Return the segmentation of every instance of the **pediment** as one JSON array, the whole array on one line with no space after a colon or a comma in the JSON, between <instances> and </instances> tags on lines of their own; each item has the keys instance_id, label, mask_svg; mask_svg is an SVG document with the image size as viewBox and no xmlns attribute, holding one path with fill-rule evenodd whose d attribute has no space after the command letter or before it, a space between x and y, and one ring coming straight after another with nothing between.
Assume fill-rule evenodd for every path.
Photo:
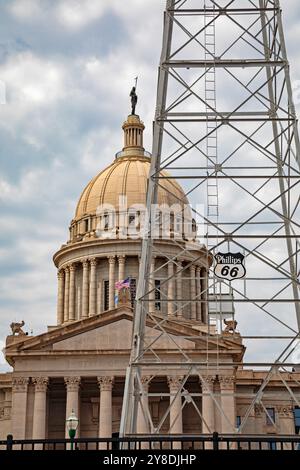
<instances>
[{"instance_id":1,"label":"pediment","mask_svg":"<svg viewBox=\"0 0 300 470\"><path fill-rule=\"evenodd\" d=\"M35 337L31 337L6 346L6 357L15 356L19 354L41 351L50 351L60 353L91 351L128 351L131 347L131 341L133 312L129 307L122 307L64 326L58 327L51 331ZM188 325L172 319L164 320L164 329L169 334L163 334L159 328L153 329L155 323L159 324L162 319L158 316L147 319L146 333L145 337L148 344L155 340L155 349L166 350L175 350L177 345L181 348L191 350L217 350L221 353L241 354L244 349L241 342L229 337L225 338L218 338L212 335L208 340L204 333Z\"/></svg>"}]
</instances>

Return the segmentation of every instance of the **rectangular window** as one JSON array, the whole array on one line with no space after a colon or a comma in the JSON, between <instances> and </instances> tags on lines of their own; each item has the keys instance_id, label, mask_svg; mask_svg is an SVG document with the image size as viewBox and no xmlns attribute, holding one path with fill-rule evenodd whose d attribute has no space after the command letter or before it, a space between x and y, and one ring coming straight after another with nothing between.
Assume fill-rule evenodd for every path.
<instances>
[{"instance_id":1,"label":"rectangular window","mask_svg":"<svg viewBox=\"0 0 300 470\"><path fill-rule=\"evenodd\" d=\"M131 225L134 226L135 224L135 214L129 214L128 218L128 222L130 226Z\"/></svg>"},{"instance_id":2,"label":"rectangular window","mask_svg":"<svg viewBox=\"0 0 300 470\"><path fill-rule=\"evenodd\" d=\"M178 235L182 233L182 219L181 215L176 215L176 223L175 230Z\"/></svg>"},{"instance_id":3,"label":"rectangular window","mask_svg":"<svg viewBox=\"0 0 300 470\"><path fill-rule=\"evenodd\" d=\"M85 222L85 232L88 232L89 230L89 219L85 219L84 224Z\"/></svg>"},{"instance_id":4,"label":"rectangular window","mask_svg":"<svg viewBox=\"0 0 300 470\"><path fill-rule=\"evenodd\" d=\"M136 291L136 279L131 279L130 282L130 287L131 301L131 305L133 309L135 305Z\"/></svg>"},{"instance_id":5,"label":"rectangular window","mask_svg":"<svg viewBox=\"0 0 300 470\"><path fill-rule=\"evenodd\" d=\"M270 426L274 426L275 420L275 408L266 408L267 413L266 416L266 425Z\"/></svg>"},{"instance_id":6,"label":"rectangular window","mask_svg":"<svg viewBox=\"0 0 300 470\"><path fill-rule=\"evenodd\" d=\"M109 309L109 281L107 280L105 280L103 285L104 289L104 309L105 311Z\"/></svg>"},{"instance_id":7,"label":"rectangular window","mask_svg":"<svg viewBox=\"0 0 300 470\"><path fill-rule=\"evenodd\" d=\"M300 408L298 407L297 406L294 410L295 429L295 433L298 434L300 434Z\"/></svg>"},{"instance_id":8,"label":"rectangular window","mask_svg":"<svg viewBox=\"0 0 300 470\"><path fill-rule=\"evenodd\" d=\"M241 425L241 416L236 416L236 428L239 428Z\"/></svg>"},{"instance_id":9,"label":"rectangular window","mask_svg":"<svg viewBox=\"0 0 300 470\"><path fill-rule=\"evenodd\" d=\"M161 297L161 290L160 292L161 286L161 281L159 280L155 280L155 310L160 311L161 311L161 301L160 303Z\"/></svg>"},{"instance_id":10,"label":"rectangular window","mask_svg":"<svg viewBox=\"0 0 300 470\"><path fill-rule=\"evenodd\" d=\"M104 214L104 229L107 230L109 229L109 214Z\"/></svg>"}]
</instances>

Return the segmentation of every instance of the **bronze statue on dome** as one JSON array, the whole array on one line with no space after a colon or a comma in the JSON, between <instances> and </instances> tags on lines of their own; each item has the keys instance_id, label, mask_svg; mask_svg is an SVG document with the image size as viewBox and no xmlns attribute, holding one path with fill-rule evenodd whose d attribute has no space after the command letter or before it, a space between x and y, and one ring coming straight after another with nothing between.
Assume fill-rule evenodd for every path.
<instances>
[{"instance_id":1,"label":"bronze statue on dome","mask_svg":"<svg viewBox=\"0 0 300 470\"><path fill-rule=\"evenodd\" d=\"M136 77L135 80L135 86L133 86L131 92L130 91L131 103L132 110L131 113L133 115L135 115L135 111L138 99L138 97L136 93L136 90L138 77Z\"/></svg>"}]
</instances>

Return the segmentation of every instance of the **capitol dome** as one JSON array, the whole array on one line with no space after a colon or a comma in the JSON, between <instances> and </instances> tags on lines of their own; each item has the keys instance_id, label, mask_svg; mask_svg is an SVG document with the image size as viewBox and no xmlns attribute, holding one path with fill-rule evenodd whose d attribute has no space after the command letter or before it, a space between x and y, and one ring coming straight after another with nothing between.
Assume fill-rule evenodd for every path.
<instances>
[{"instance_id":1,"label":"capitol dome","mask_svg":"<svg viewBox=\"0 0 300 470\"><path fill-rule=\"evenodd\" d=\"M152 156L143 148L143 138L144 124L137 115L129 115L123 125L124 137L124 148L116 154L114 161L91 180L81 194L70 227L70 238L54 255L54 262L58 270L58 296L57 325L65 324L114 309L118 306L115 289L116 282L130 278L130 304L133 308L140 267L140 260L144 230L147 190ZM196 225L184 191L175 179L164 170L159 175L167 178L159 179L158 198L154 222L150 229L156 252L152 255L151 272L159 269L159 276L155 279L156 293L149 294L152 299L149 308L164 315L175 315L175 309L179 310L179 318L205 324L207 320L207 312L201 306L180 304L160 302L176 288L171 282L164 282L179 265L183 268L181 283L177 286L181 297L180 289L193 297L201 295L207 276L206 271L211 262L211 258L204 245L200 244L197 239Z\"/></svg>"},{"instance_id":2,"label":"capitol dome","mask_svg":"<svg viewBox=\"0 0 300 470\"><path fill-rule=\"evenodd\" d=\"M151 155L143 149L143 138L144 124L137 115L129 115L123 125L124 137L124 147L122 151L117 153L114 162L103 170L90 181L83 191L79 199L70 229L72 242L79 241L82 237L89 236L95 231L99 213L104 208L111 206L118 214L125 201L127 210L134 206L146 206L147 187L151 162ZM188 206L188 201L183 190L176 180L166 171L161 171L160 176L167 178L160 180L158 191L158 205L171 208L172 213L183 214L183 208Z\"/></svg>"},{"instance_id":3,"label":"capitol dome","mask_svg":"<svg viewBox=\"0 0 300 470\"><path fill-rule=\"evenodd\" d=\"M93 178L88 184L81 195L76 209L75 220L78 220L87 215L95 215L99 205L109 204L118 209L119 204L119 195L126 196L128 206L135 204L146 204L147 185L150 168L151 159L149 153L144 151L142 139L142 134L145 127L137 115L130 115L123 126L125 143L123 151L118 153L113 163ZM188 201L184 194L185 193L175 179L167 179L161 180L158 192L158 204L164 204L171 206L174 204L188 204ZM170 176L167 171L163 171L160 176Z\"/></svg>"}]
</instances>

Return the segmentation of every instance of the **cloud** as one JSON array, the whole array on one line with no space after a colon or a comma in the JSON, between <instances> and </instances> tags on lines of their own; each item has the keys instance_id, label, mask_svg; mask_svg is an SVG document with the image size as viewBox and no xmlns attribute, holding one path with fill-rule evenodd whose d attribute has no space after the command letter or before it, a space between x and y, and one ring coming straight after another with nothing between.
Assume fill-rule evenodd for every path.
<instances>
[{"instance_id":1,"label":"cloud","mask_svg":"<svg viewBox=\"0 0 300 470\"><path fill-rule=\"evenodd\" d=\"M100 18L107 9L109 2L105 2L97 0L64 0L60 1L56 9L56 15L58 19L63 25L72 30L80 29L95 21Z\"/></svg>"},{"instance_id":2,"label":"cloud","mask_svg":"<svg viewBox=\"0 0 300 470\"><path fill-rule=\"evenodd\" d=\"M37 194L38 184L43 174L45 174L45 171L39 170L31 170L25 174L18 185L13 185L9 182L4 179L0 179L0 201L7 203L11 202L14 203L24 203L31 200Z\"/></svg>"},{"instance_id":3,"label":"cloud","mask_svg":"<svg viewBox=\"0 0 300 470\"><path fill-rule=\"evenodd\" d=\"M0 73L2 80L6 83L8 98L8 102L17 103L22 106L26 106L26 111L29 106L32 107L41 106L49 104L63 96L64 90L63 86L64 80L64 70L61 64L36 56L31 52L23 52L13 56L5 63L0 66Z\"/></svg>"},{"instance_id":4,"label":"cloud","mask_svg":"<svg viewBox=\"0 0 300 470\"><path fill-rule=\"evenodd\" d=\"M45 11L42 7L42 0L17 0L10 2L7 6L8 11L19 20L28 21L37 21L42 15Z\"/></svg>"}]
</instances>

